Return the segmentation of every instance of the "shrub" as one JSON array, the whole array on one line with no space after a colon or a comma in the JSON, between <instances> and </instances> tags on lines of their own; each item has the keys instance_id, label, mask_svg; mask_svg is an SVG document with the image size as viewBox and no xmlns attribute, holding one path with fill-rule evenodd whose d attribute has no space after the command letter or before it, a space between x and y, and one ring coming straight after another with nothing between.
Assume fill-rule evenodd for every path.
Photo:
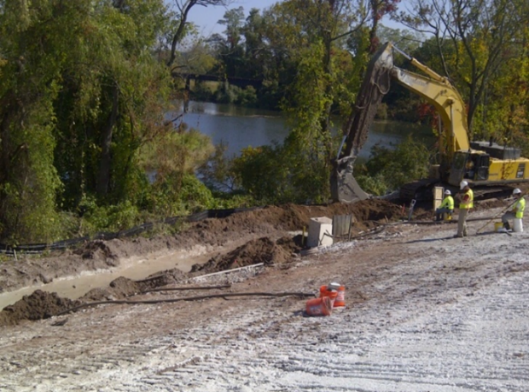
<instances>
[{"instance_id":1,"label":"shrub","mask_svg":"<svg viewBox=\"0 0 529 392\"><path fill-rule=\"evenodd\" d=\"M425 145L412 139L409 135L405 141L397 145L392 149L376 145L372 148L370 158L364 166L360 166L355 169L356 178L362 188L367 192L377 195L381 195L391 191L399 189L404 184L418 179L427 177L429 168L430 152Z\"/></svg>"}]
</instances>

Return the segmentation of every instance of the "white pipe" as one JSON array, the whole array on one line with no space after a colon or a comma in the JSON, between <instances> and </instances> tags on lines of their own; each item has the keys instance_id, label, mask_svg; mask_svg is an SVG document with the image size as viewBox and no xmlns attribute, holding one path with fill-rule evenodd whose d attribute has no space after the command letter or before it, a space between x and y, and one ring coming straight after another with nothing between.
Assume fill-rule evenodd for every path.
<instances>
[{"instance_id":1,"label":"white pipe","mask_svg":"<svg viewBox=\"0 0 529 392\"><path fill-rule=\"evenodd\" d=\"M238 271L244 269L248 269L256 267L262 266L265 264L263 263L257 263L259 264L255 264L237 268L223 271L213 273L205 275L197 276L199 277L192 278L192 280L197 280L201 278L208 277L216 275L224 274Z\"/></svg>"}]
</instances>

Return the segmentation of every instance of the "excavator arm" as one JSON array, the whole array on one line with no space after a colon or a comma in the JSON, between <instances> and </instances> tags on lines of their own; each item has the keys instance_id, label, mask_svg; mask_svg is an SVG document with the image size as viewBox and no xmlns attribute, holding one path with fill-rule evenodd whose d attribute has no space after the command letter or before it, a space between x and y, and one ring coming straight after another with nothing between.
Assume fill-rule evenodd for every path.
<instances>
[{"instance_id":1,"label":"excavator arm","mask_svg":"<svg viewBox=\"0 0 529 392\"><path fill-rule=\"evenodd\" d=\"M395 80L409 90L421 96L434 106L441 117L443 129L440 133L440 149L442 160L447 163L451 162L456 151L470 149L465 108L463 99L449 81L415 59L398 50L392 43L386 43L379 49L370 62L356 101L353 113L344 128L344 140L337 157L333 162L333 171L331 175L331 193L333 200L349 203L364 199L369 196L359 187L353 175L353 166L357 156L365 142L378 107L384 95L389 91L391 80ZM420 75L394 66L393 61L394 49L405 56L413 66L424 72L427 76Z\"/></svg>"}]
</instances>

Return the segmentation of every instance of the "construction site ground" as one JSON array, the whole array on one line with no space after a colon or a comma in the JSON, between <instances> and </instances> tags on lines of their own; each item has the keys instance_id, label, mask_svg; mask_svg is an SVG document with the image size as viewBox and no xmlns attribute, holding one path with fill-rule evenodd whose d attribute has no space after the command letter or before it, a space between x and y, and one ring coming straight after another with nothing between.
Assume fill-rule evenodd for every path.
<instances>
[{"instance_id":1,"label":"construction site ground","mask_svg":"<svg viewBox=\"0 0 529 392\"><path fill-rule=\"evenodd\" d=\"M454 238L456 223L432 224L432 211L416 209L411 223L399 220L408 213L397 204L372 199L352 206L337 205L317 207L295 206L272 207L194 224L185 231L170 237L89 243L80 249L58 255L7 261L0 265L2 295L29 286L40 289L0 311L0 391L195 391L199 392L317 391L402 392L527 391L529 383L529 231L509 234L494 232L494 222L506 205L502 200L478 204L470 216L467 238ZM138 279L120 278L84 293L80 298L66 298L45 291L47 283L88 274L97 281L98 274L141 259L170 258L174 254L173 267ZM301 233L311 217L353 213L355 221L351 240L342 240L329 247L302 250ZM306 294L317 294L321 285L336 281L345 286L345 308L334 310L329 317L310 317L305 314ZM51 315L94 301L152 301L144 304L109 302L56 316ZM199 262L182 272L182 257ZM200 300L169 302L165 300L211 295ZM196 287L188 292L158 289L187 287ZM220 288L202 290L206 285ZM262 295L233 296L238 293Z\"/></svg>"}]
</instances>

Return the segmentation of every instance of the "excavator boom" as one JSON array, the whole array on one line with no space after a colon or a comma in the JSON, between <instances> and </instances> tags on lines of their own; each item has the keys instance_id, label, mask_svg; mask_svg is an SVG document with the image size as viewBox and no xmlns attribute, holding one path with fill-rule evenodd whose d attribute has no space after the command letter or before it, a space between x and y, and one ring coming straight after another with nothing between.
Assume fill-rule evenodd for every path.
<instances>
[{"instance_id":1,"label":"excavator boom","mask_svg":"<svg viewBox=\"0 0 529 392\"><path fill-rule=\"evenodd\" d=\"M378 107L384 95L389 91L391 80L395 80L409 90L416 93L424 98L435 107L441 118L443 129L440 133L440 152L447 166L453 159L456 151L469 150L470 146L468 135L466 113L463 99L449 81L418 61L399 50L390 43L385 43L377 52L370 61L351 116L344 128L345 141L342 148L333 164L333 171L331 177L331 192L333 200L350 203L369 197L359 186L353 176L353 168L354 162L365 142ZM414 66L426 74L425 76L396 67L393 62L393 53L394 49L404 55L410 62Z\"/></svg>"},{"instance_id":2,"label":"excavator boom","mask_svg":"<svg viewBox=\"0 0 529 392\"><path fill-rule=\"evenodd\" d=\"M347 203L351 203L366 199L370 196L362 190L353 176L353 165L359 153L367 138L370 127L383 96L388 92L390 85L390 78L389 71L393 66L393 58L391 50L386 50L387 43L383 49L379 50L371 60L369 64L354 107L352 113L343 130L345 140L338 154L337 159L332 162L333 169L331 173L331 196L333 200Z\"/></svg>"}]
</instances>

